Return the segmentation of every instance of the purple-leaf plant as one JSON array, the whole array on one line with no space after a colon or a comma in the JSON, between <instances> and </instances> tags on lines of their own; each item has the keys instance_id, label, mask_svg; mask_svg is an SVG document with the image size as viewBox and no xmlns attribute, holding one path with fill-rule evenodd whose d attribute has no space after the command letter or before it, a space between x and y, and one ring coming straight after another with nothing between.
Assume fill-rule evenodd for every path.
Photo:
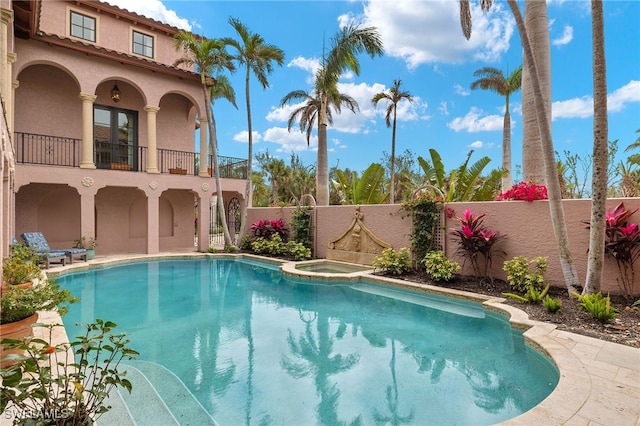
<instances>
[{"instance_id":1,"label":"purple-leaf plant","mask_svg":"<svg viewBox=\"0 0 640 426\"><path fill-rule=\"evenodd\" d=\"M497 232L489 229L483 225L483 219L485 215L476 216L467 208L463 213L463 217L457 217L460 227L450 232L453 236L457 238L459 244L457 253L465 258L465 264L467 260L471 263L474 273L478 277L487 277L492 261L492 257L497 254L506 254L502 251L497 251L493 246L507 235L501 235ZM482 271L480 267L480 261L482 261Z\"/></svg>"}]
</instances>

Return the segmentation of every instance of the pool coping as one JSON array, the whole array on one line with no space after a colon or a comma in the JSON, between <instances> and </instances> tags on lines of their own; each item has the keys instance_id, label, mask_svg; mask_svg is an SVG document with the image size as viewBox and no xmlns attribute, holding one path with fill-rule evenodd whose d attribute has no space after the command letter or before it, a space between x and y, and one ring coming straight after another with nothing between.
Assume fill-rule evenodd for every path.
<instances>
[{"instance_id":1,"label":"pool coping","mask_svg":"<svg viewBox=\"0 0 640 426\"><path fill-rule=\"evenodd\" d=\"M125 262L198 257L252 258L278 265L285 274L303 277L312 277L329 281L336 280L358 281L363 280L469 300L482 303L485 308L507 315L512 326L522 330L527 343L548 357L556 366L560 373L559 382L551 394L535 407L525 413L501 423L501 425L558 424L586 425L593 424L635 425L640 423L640 349L559 330L552 324L530 320L524 311L502 303L506 299L374 275L369 270L339 275L297 270L293 262L242 253L238 254L222 254L194 253L162 253L154 255L129 255L102 257L86 262L78 262L70 265L53 267L44 272L52 279L62 273L115 265ZM41 313L40 322L62 323L61 317L54 313ZM63 328L56 336L60 343L68 340ZM11 424L6 415L1 415L0 426Z\"/></svg>"}]
</instances>

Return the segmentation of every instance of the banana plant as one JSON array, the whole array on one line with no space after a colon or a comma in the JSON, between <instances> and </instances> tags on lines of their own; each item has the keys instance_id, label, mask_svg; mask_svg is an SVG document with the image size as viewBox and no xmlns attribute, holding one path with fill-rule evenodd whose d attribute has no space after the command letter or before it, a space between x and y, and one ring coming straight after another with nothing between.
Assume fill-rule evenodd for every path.
<instances>
[{"instance_id":1,"label":"banana plant","mask_svg":"<svg viewBox=\"0 0 640 426\"><path fill-rule=\"evenodd\" d=\"M384 192L384 179L385 171L382 165L378 163L373 163L363 172L360 178L355 170L349 174L342 170L337 169L335 172L337 180L332 180L332 185L340 198L341 204L353 205L364 204L382 204L387 202L389 194Z\"/></svg>"},{"instance_id":2,"label":"banana plant","mask_svg":"<svg viewBox=\"0 0 640 426\"><path fill-rule=\"evenodd\" d=\"M444 202L479 201L494 200L499 191L501 183L501 178L504 172L500 170L492 170L487 177L482 177L482 172L491 160L486 155L469 166L473 150L468 153L465 161L458 168L451 171L447 177L440 154L434 149L429 149L431 161L418 156L418 162L424 173L423 185L417 191L423 190L431 192Z\"/></svg>"}]
</instances>

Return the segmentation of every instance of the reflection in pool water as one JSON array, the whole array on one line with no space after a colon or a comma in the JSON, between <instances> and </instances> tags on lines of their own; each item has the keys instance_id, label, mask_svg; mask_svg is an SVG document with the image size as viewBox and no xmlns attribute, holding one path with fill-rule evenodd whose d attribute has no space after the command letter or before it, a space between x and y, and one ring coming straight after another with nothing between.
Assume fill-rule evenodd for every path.
<instances>
[{"instance_id":1,"label":"reflection in pool water","mask_svg":"<svg viewBox=\"0 0 640 426\"><path fill-rule=\"evenodd\" d=\"M511 329L505 316L483 310L479 304L381 286L364 282L320 282L283 276L275 266L239 260L207 258L141 262L74 273L60 277L57 281L82 299L63 320L69 336L80 334L73 324L91 322L96 317L112 320L131 335L132 346L140 352L139 360L171 370L219 424L379 424L492 424L513 417L535 406L554 389L559 373L547 359L526 345L521 331ZM159 375L148 374L150 382L166 394L176 387ZM167 406L172 409L170 398L164 398Z\"/></svg>"}]
</instances>

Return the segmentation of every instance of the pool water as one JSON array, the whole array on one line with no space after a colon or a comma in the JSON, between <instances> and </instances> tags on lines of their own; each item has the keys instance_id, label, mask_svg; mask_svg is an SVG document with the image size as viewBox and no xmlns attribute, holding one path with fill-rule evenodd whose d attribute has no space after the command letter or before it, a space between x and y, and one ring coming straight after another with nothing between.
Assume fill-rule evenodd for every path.
<instances>
[{"instance_id":1,"label":"pool water","mask_svg":"<svg viewBox=\"0 0 640 426\"><path fill-rule=\"evenodd\" d=\"M558 381L558 372L550 361L525 344L521 331L510 328L506 316L483 310L479 304L365 283L315 281L284 276L276 267L265 263L209 258L140 262L73 273L59 277L57 281L81 299L63 319L70 339L82 332L74 323L87 323L99 318L116 322L119 329L130 334L131 346L141 353L131 372L146 377L171 410L175 405L170 400L190 397L193 409L174 417L182 424L204 424L190 417L200 407L219 424L382 424L491 424L512 418L534 407L552 392ZM128 409L139 424L159 424L146 413L137 414L135 405L147 405L145 397ZM133 399L145 389L134 381Z\"/></svg>"},{"instance_id":2,"label":"pool water","mask_svg":"<svg viewBox=\"0 0 640 426\"><path fill-rule=\"evenodd\" d=\"M323 260L321 261L314 261L296 264L294 268L301 271L305 271L319 273L348 274L350 273L367 271L373 269L372 267L332 261Z\"/></svg>"}]
</instances>

